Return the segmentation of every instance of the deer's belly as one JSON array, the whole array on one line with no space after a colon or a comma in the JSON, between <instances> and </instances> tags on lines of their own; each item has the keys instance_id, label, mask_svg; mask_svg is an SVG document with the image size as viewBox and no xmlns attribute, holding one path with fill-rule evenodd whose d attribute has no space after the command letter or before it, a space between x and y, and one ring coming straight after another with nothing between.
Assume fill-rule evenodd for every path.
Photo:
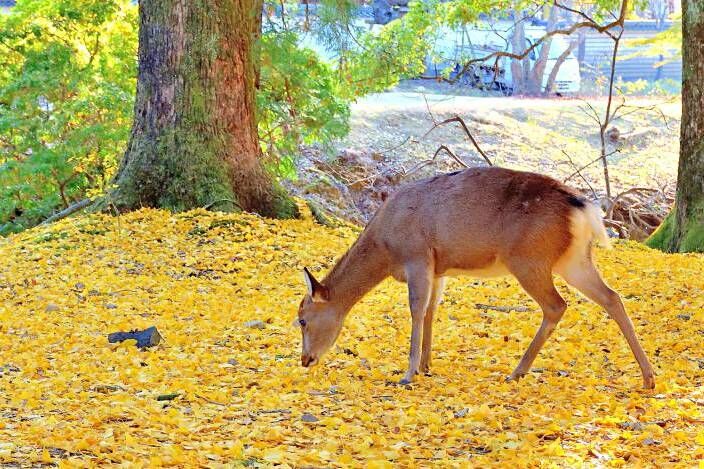
<instances>
[{"instance_id":1,"label":"deer's belly","mask_svg":"<svg viewBox=\"0 0 704 469\"><path fill-rule=\"evenodd\" d=\"M485 278L498 277L510 275L509 271L503 263L497 261L489 265L479 268L450 268L439 275L444 276L468 276L480 278Z\"/></svg>"},{"instance_id":2,"label":"deer's belly","mask_svg":"<svg viewBox=\"0 0 704 469\"><path fill-rule=\"evenodd\" d=\"M503 263L495 261L490 264L477 268L455 268L457 267L448 268L435 272L435 277L456 276L466 276L478 278L483 278L500 277L510 275L509 271ZM392 277L398 281L407 282L407 281L404 265L396 265L391 272Z\"/></svg>"}]
</instances>

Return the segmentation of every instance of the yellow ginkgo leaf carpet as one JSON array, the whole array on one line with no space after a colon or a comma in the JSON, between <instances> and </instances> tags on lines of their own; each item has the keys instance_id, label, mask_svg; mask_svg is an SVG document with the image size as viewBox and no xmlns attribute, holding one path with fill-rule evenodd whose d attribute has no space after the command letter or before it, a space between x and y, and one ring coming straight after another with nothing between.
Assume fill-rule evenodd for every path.
<instances>
[{"instance_id":1,"label":"yellow ginkgo leaf carpet","mask_svg":"<svg viewBox=\"0 0 704 469\"><path fill-rule=\"evenodd\" d=\"M411 387L396 386L407 364L410 323L405 286L387 280L352 310L336 346L317 368L300 368L300 331L291 325L304 290L301 268L308 265L320 277L353 241L358 231L351 227L325 228L311 220L273 221L250 215L227 215L198 211L175 215L162 211L145 210L119 217L95 216L71 219L0 240L0 463L8 465L59 465L69 467L98 465L208 467L227 465L313 467L599 467L622 466L697 467L704 455L704 256L666 255L632 243L617 243L614 250L597 252L598 263L608 282L620 292L658 376L655 391L643 391L640 371L616 325L601 309L558 284L570 307L526 378L518 383L505 382L541 322L539 309L511 278L481 282L467 277L451 280L436 320L432 376L422 377ZM108 344L107 334L157 326L165 341L142 352L131 342Z\"/></svg>"}]
</instances>

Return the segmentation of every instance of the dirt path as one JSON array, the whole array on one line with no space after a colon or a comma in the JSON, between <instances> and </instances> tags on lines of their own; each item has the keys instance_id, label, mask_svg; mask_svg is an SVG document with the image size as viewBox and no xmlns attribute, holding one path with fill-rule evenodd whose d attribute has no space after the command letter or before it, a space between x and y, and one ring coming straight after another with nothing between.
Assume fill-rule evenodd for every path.
<instances>
[{"instance_id":1,"label":"dirt path","mask_svg":"<svg viewBox=\"0 0 704 469\"><path fill-rule=\"evenodd\" d=\"M401 91L372 94L362 98L352 106L353 112L381 112L405 110L411 112L427 112L426 100L434 112L469 112L481 109L490 110L504 110L521 108L540 109L561 107L580 104L580 100L570 99L540 99L496 97L491 96L485 97L464 96Z\"/></svg>"}]
</instances>

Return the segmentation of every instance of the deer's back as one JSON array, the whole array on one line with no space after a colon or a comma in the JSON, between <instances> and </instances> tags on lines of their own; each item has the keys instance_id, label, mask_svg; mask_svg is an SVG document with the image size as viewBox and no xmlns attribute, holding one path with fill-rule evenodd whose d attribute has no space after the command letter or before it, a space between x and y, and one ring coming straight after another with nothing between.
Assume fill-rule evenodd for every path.
<instances>
[{"instance_id":1,"label":"deer's back","mask_svg":"<svg viewBox=\"0 0 704 469\"><path fill-rule=\"evenodd\" d=\"M433 256L436 272L440 274L461 271L483 272L491 276L501 274L506 259L546 259L553 264L566 251L571 242L570 217L573 211L584 207L584 202L573 190L553 179L543 175L500 168L473 168L462 171L437 176L404 186L391 196L373 219L369 227L376 239L387 251L393 262L402 263L428 255Z\"/></svg>"}]
</instances>

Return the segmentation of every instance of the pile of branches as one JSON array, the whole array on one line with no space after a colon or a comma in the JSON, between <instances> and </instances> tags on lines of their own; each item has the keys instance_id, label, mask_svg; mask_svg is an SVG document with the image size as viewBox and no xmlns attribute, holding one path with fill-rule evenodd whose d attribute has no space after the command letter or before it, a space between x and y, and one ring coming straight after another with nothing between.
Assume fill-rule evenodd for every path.
<instances>
[{"instance_id":1,"label":"pile of branches","mask_svg":"<svg viewBox=\"0 0 704 469\"><path fill-rule=\"evenodd\" d=\"M624 191L606 203L607 207L605 219L605 224L616 232L620 238L642 241L655 231L668 214L674 202L674 188L648 188L638 187Z\"/></svg>"}]
</instances>

